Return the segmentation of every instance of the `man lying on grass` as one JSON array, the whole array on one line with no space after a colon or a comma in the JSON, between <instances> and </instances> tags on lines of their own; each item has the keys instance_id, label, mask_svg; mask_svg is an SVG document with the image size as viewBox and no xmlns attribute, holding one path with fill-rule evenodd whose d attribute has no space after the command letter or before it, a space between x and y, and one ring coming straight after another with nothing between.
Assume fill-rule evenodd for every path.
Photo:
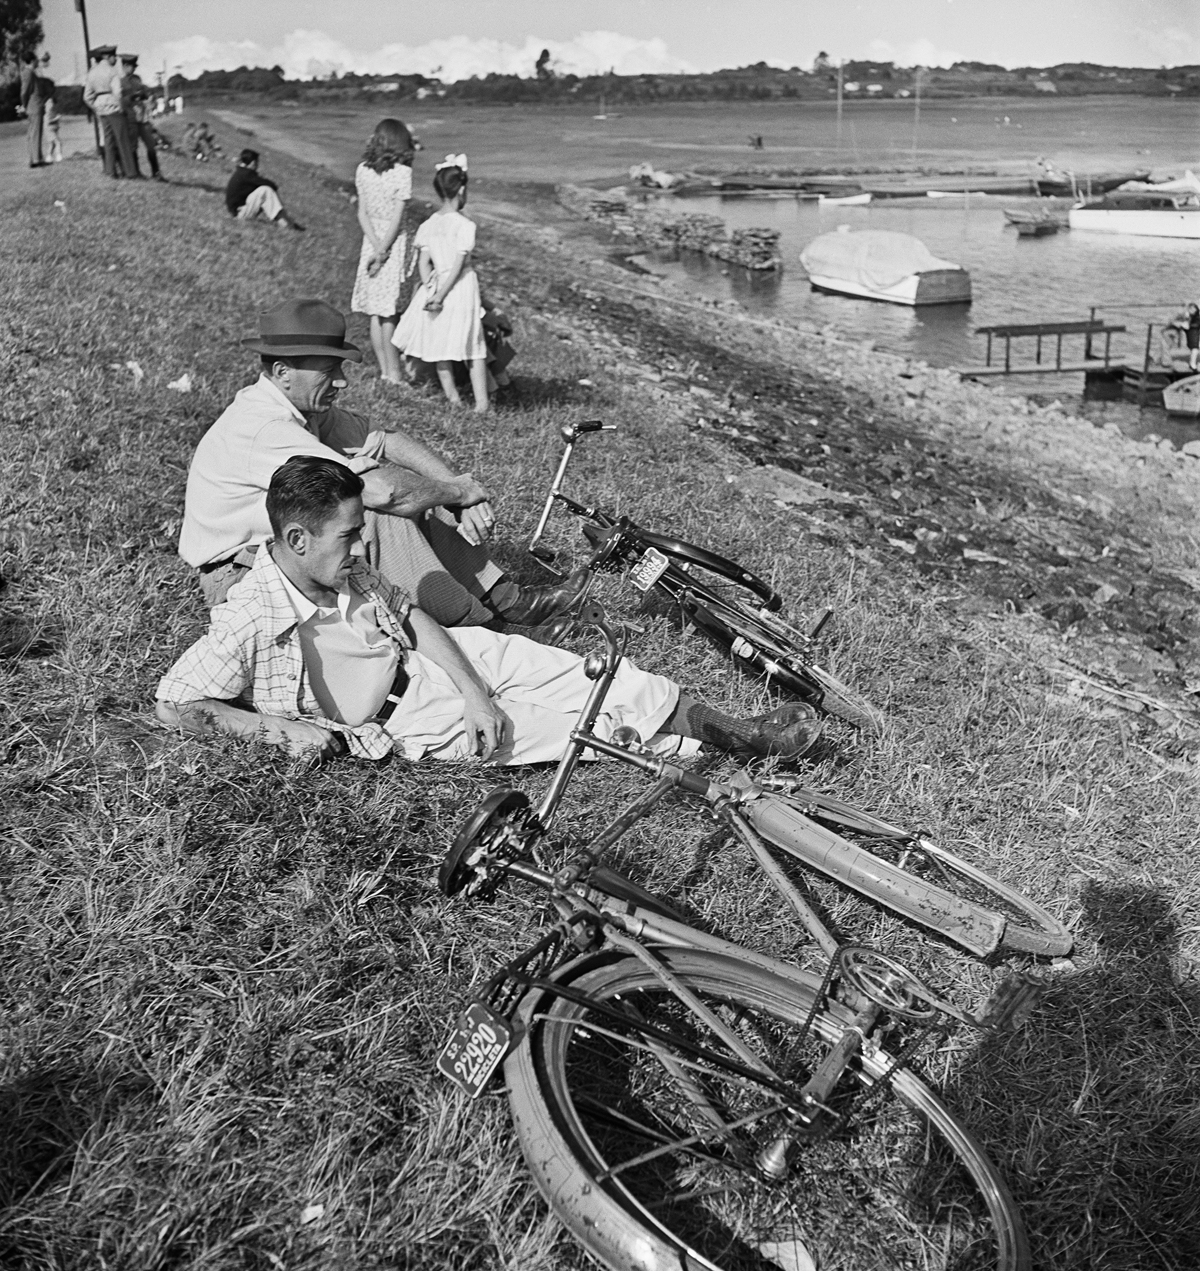
<instances>
[{"instance_id":1,"label":"man lying on grass","mask_svg":"<svg viewBox=\"0 0 1200 1271\"><path fill-rule=\"evenodd\" d=\"M363 480L343 464L316 456L297 456L283 464L271 480L265 504L274 537L258 549L252 568L211 615L210 630L173 665L157 688L157 715L166 724L200 736L224 732L326 757L348 750L354 756L381 759L395 749L409 758L482 759L498 764L553 762L562 755L591 687L577 654L473 626L446 630L364 561ZM604 738L620 725L633 726L657 751L692 754L700 741L746 756L799 757L817 737L810 707L786 706L758 719L735 720L682 695L673 681L622 662L595 730Z\"/></svg>"},{"instance_id":2,"label":"man lying on grass","mask_svg":"<svg viewBox=\"0 0 1200 1271\"><path fill-rule=\"evenodd\" d=\"M315 455L338 461L365 476L363 501L367 510L363 539L368 562L408 593L421 608L445 626L488 624L498 618L518 625L536 625L565 612L588 580L582 569L560 584L526 588L507 578L485 547L496 522L487 491L470 473L456 473L433 451L402 431L372 431L366 418L334 404L345 384L343 360L361 361L361 350L346 341L344 316L322 300L283 302L260 316L260 337L241 342L261 356L262 372L257 382L242 390L201 439L189 468L179 554L199 571L201 588L210 607L223 601L231 585L251 568L258 546L270 536L265 500L269 480L278 467L293 455Z\"/></svg>"}]
</instances>

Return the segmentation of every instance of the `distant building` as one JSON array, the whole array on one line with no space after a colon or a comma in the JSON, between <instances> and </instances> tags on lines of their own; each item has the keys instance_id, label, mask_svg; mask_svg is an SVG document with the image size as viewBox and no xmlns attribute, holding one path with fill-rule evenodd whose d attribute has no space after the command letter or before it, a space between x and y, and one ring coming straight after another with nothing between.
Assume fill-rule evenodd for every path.
<instances>
[{"instance_id":1,"label":"distant building","mask_svg":"<svg viewBox=\"0 0 1200 1271\"><path fill-rule=\"evenodd\" d=\"M866 90L868 94L879 94L883 92L883 86L880 84L868 84Z\"/></svg>"},{"instance_id":2,"label":"distant building","mask_svg":"<svg viewBox=\"0 0 1200 1271\"><path fill-rule=\"evenodd\" d=\"M861 85L857 82L852 81L844 83L843 87L845 92L856 92L860 91Z\"/></svg>"},{"instance_id":3,"label":"distant building","mask_svg":"<svg viewBox=\"0 0 1200 1271\"><path fill-rule=\"evenodd\" d=\"M400 88L399 81L388 81L386 82L380 82L373 85L374 90L380 92L398 92Z\"/></svg>"},{"instance_id":4,"label":"distant building","mask_svg":"<svg viewBox=\"0 0 1200 1271\"><path fill-rule=\"evenodd\" d=\"M1045 93L1056 93L1057 89L1055 83L1051 81L1038 79L1032 82L1035 90Z\"/></svg>"}]
</instances>

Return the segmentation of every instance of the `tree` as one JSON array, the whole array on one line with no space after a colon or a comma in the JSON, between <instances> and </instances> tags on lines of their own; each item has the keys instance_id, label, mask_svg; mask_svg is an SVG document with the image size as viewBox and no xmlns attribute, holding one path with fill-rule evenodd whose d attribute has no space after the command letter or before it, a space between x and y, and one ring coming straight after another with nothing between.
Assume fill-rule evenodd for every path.
<instances>
[{"instance_id":1,"label":"tree","mask_svg":"<svg viewBox=\"0 0 1200 1271\"><path fill-rule=\"evenodd\" d=\"M0 0L0 60L15 62L26 52L34 52L41 43L44 35L41 19L41 0Z\"/></svg>"},{"instance_id":2,"label":"tree","mask_svg":"<svg viewBox=\"0 0 1200 1271\"><path fill-rule=\"evenodd\" d=\"M554 80L555 76L549 66L551 55L549 49L543 49L535 65L536 78L540 81Z\"/></svg>"},{"instance_id":3,"label":"tree","mask_svg":"<svg viewBox=\"0 0 1200 1271\"><path fill-rule=\"evenodd\" d=\"M822 73L831 69L830 59L828 53L824 51L820 51L814 60L813 69L814 74Z\"/></svg>"}]
</instances>

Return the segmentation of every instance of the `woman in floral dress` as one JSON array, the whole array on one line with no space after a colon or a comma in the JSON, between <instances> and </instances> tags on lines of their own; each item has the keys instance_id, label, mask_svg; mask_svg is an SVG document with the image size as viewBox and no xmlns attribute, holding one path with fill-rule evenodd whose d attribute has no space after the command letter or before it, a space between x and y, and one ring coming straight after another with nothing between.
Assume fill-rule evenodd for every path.
<instances>
[{"instance_id":1,"label":"woman in floral dress","mask_svg":"<svg viewBox=\"0 0 1200 1271\"><path fill-rule=\"evenodd\" d=\"M405 216L412 191L413 140L408 130L400 120L386 118L377 125L355 174L359 222L364 235L351 305L352 310L370 315L371 340L383 380L396 384L403 383L401 357L392 340L401 308L401 289L412 270Z\"/></svg>"}]
</instances>

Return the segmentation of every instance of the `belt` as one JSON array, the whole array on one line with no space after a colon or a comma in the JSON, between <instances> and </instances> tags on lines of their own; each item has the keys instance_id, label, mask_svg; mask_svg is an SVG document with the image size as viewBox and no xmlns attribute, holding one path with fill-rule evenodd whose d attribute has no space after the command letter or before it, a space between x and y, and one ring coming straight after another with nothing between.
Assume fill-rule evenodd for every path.
<instances>
[{"instance_id":1,"label":"belt","mask_svg":"<svg viewBox=\"0 0 1200 1271\"><path fill-rule=\"evenodd\" d=\"M202 564L198 567L200 574L207 574L225 566L234 565L247 569L251 568L259 545L255 545L241 549L236 553L230 556Z\"/></svg>"},{"instance_id":2,"label":"belt","mask_svg":"<svg viewBox=\"0 0 1200 1271\"><path fill-rule=\"evenodd\" d=\"M379 722L383 722L390 718L408 686L409 682L409 677L403 663L398 668L391 688L383 704L374 718Z\"/></svg>"}]
</instances>

